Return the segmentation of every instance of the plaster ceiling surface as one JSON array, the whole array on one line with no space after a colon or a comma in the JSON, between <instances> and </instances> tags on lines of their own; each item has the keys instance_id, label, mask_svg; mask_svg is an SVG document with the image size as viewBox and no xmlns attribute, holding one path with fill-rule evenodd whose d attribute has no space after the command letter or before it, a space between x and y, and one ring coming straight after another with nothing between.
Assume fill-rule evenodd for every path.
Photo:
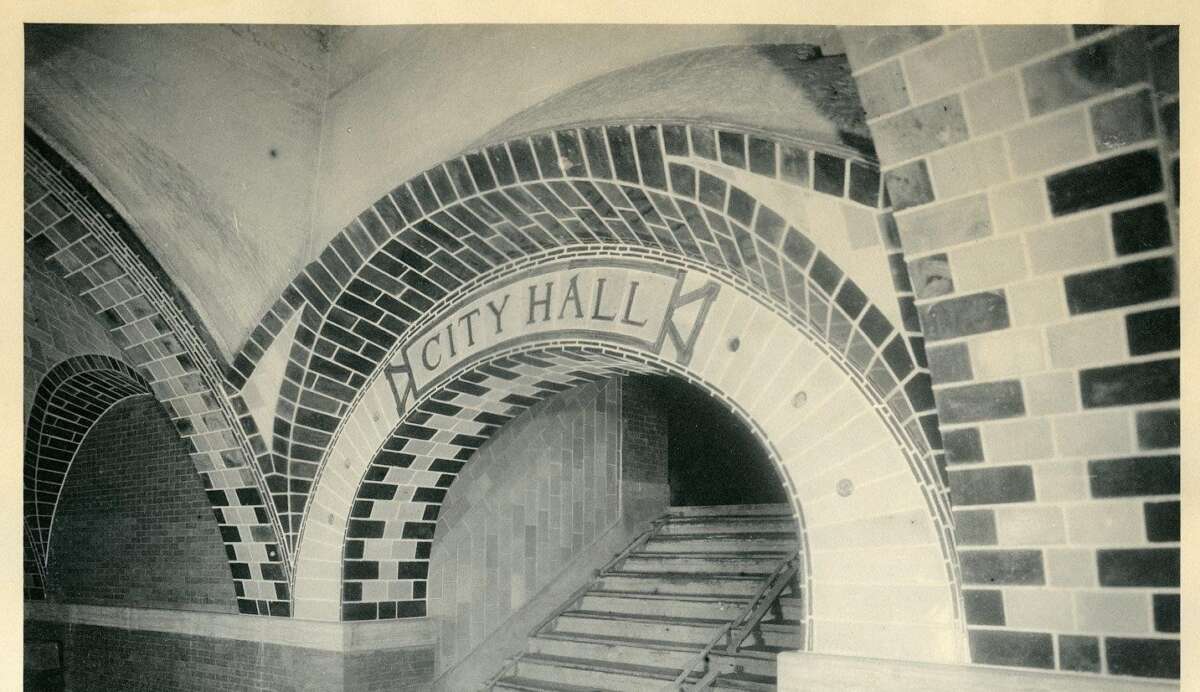
<instances>
[{"instance_id":1,"label":"plaster ceiling surface","mask_svg":"<svg viewBox=\"0 0 1200 692\"><path fill-rule=\"evenodd\" d=\"M786 46L810 42L830 54L842 51L833 27L766 26L534 25L465 25L358 27L245 26L29 26L26 37L26 121L80 167L104 191L202 317L226 359L236 352L262 315L296 273L354 216L405 178L488 139L574 120L650 116L687 117L763 127L835 143L854 130L853 117L819 105L831 101L812 90L812 79L850 81L840 58L799 63Z\"/></svg>"}]
</instances>

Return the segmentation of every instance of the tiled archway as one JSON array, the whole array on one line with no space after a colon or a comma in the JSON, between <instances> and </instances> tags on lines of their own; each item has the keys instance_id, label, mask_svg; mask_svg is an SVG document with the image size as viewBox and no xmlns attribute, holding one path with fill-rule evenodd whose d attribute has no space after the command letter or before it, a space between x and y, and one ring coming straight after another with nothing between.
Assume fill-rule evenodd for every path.
<instances>
[{"instance_id":1,"label":"tiled archway","mask_svg":"<svg viewBox=\"0 0 1200 692\"><path fill-rule=\"evenodd\" d=\"M125 398L151 393L149 387L142 377L126 364L109 356L89 355L69 358L53 367L40 382L27 423L24 456L24 506L26 549L29 553L25 563L26 598L44 599L46 561L55 510L75 453L91 428L109 408Z\"/></svg>"},{"instance_id":2,"label":"tiled archway","mask_svg":"<svg viewBox=\"0 0 1200 692\"><path fill-rule=\"evenodd\" d=\"M549 334L539 343L526 345L538 354L488 352L486 362L464 361L449 380L430 379L413 390L403 348L370 386L347 421L321 475L297 568L297 615L322 618L342 614L342 576L347 578L347 618L410 617L424 614L421 592L433 517L462 462L510 415L550 392L612 372L670 371L707 384L764 431L761 436L777 449L794 498L812 497L822 509L818 522L831 538L813 542L814 554L847 548L847 522L866 521L878 544L852 546L837 560L827 555L818 593L835 603L832 585L895 593L911 605L895 611L910 614L918 601L939 624L920 624L934 649L955 651L956 592L953 548L942 490L929 448L913 442L893 409L905 396L902 388L889 404L849 357L813 335L811 321L797 319L788 307L755 295L752 285L729 274L708 273L696 262L636 248L592 250L548 252L484 278L420 322L425 334L437 334L446 320L498 291L529 288L521 280L543 286L547 276L558 275L554 296L567 296L574 271L617 263L640 278L635 267L682 276L678 290L660 289L672 306L657 318L662 335L672 330L679 338L645 338L641 349L613 340L598 345ZM876 515L873 503L849 512L828 504L836 480L827 473L843 473L862 480L864 491L892 498ZM818 604L814 622L818 646L836 648L838 632L848 626ZM909 373L912 362L890 360L885 349L876 348L867 362ZM889 568L907 574L881 587L876 571L891 558L903 563ZM795 393L814 386L807 416L797 414ZM708 332L698 330L705 295L713 295ZM831 454L827 467L802 463L823 449ZM789 463L817 483L796 480ZM746 378L747 372L773 372L770 378ZM855 434L855 425L866 426L871 434ZM514 304L519 314L529 306Z\"/></svg>"},{"instance_id":3,"label":"tiled archway","mask_svg":"<svg viewBox=\"0 0 1200 692\"><path fill-rule=\"evenodd\" d=\"M102 324L170 416L177 431L191 450L192 462L203 483L216 516L234 580L241 613L283 615L290 614L289 566L270 503L265 501L265 487L257 468L250 462L256 452L265 449L241 398L227 390L224 375L204 330L168 278L120 216L87 179L37 134L27 129L25 149L25 242L47 259L47 266L66 281Z\"/></svg>"},{"instance_id":4,"label":"tiled archway","mask_svg":"<svg viewBox=\"0 0 1200 692\"><path fill-rule=\"evenodd\" d=\"M430 307L450 292L509 261L556 248L629 245L675 254L734 273L764 293L807 314L806 276L820 288L812 320L843 349L861 355L879 340L892 340L890 350L918 364L909 390L927 389L924 355L903 266L887 216L880 213L879 179L874 164L845 150L777 140L748 132L694 125L652 123L563 129L513 140L453 159L411 179L358 216L286 290L233 362L235 386L245 387L263 356L296 310L300 313L275 420L271 454L260 454L258 459L292 543L301 530L315 478L347 412L388 353ZM882 242L901 299L899 312L905 327L900 331L808 236L721 175L706 171L710 167L778 182L791 190L828 200L852 246ZM935 415L912 418L909 433L940 448ZM861 313L869 338L852 339L852 325Z\"/></svg>"}]
</instances>

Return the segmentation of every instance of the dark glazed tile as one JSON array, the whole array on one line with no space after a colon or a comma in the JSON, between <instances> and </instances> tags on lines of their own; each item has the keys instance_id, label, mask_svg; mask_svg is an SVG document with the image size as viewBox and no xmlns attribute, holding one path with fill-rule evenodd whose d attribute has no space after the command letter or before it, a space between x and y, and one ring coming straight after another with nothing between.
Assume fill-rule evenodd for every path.
<instances>
[{"instance_id":1,"label":"dark glazed tile","mask_svg":"<svg viewBox=\"0 0 1200 692\"><path fill-rule=\"evenodd\" d=\"M928 348L929 367L934 383L941 385L973 379L973 373L967 343L960 342L955 344Z\"/></svg>"},{"instance_id":2,"label":"dark glazed tile","mask_svg":"<svg viewBox=\"0 0 1200 692\"><path fill-rule=\"evenodd\" d=\"M1102 549L1097 551L1097 562L1100 585L1114 587L1179 587L1179 548L1150 548L1148 549Z\"/></svg>"},{"instance_id":3,"label":"dark glazed tile","mask_svg":"<svg viewBox=\"0 0 1200 692\"><path fill-rule=\"evenodd\" d=\"M603 132L599 127L590 127L582 130L584 146L591 175L595 177L608 179L612 178L612 169Z\"/></svg>"},{"instance_id":4,"label":"dark glazed tile","mask_svg":"<svg viewBox=\"0 0 1200 692\"><path fill-rule=\"evenodd\" d=\"M663 157L659 144L658 133L658 128L653 126L634 126L636 148L644 184L663 190L667 189Z\"/></svg>"},{"instance_id":5,"label":"dark glazed tile","mask_svg":"<svg viewBox=\"0 0 1200 692\"><path fill-rule=\"evenodd\" d=\"M1099 152L1125 147L1153 137L1155 133L1154 115L1149 91L1144 90L1132 94L1128 94L1093 106L1090 111L1096 148Z\"/></svg>"},{"instance_id":6,"label":"dark glazed tile","mask_svg":"<svg viewBox=\"0 0 1200 692\"><path fill-rule=\"evenodd\" d=\"M844 282L835 299L836 302L850 319L856 319L861 312L865 307L867 303L866 295L862 291L853 281L848 279Z\"/></svg>"},{"instance_id":7,"label":"dark glazed tile","mask_svg":"<svg viewBox=\"0 0 1200 692\"><path fill-rule=\"evenodd\" d=\"M1101 668L1098 637L1059 635L1059 669L1066 671L1099 673Z\"/></svg>"},{"instance_id":8,"label":"dark glazed tile","mask_svg":"<svg viewBox=\"0 0 1200 692\"><path fill-rule=\"evenodd\" d=\"M809 164L808 160L809 152L804 149L787 145L781 145L781 174L784 180L800 186L808 187L809 182Z\"/></svg>"},{"instance_id":9,"label":"dark glazed tile","mask_svg":"<svg viewBox=\"0 0 1200 692\"><path fill-rule=\"evenodd\" d=\"M687 127L682 125L669 125L663 125L662 131L665 148L668 155L679 156L687 156L690 152L688 144Z\"/></svg>"},{"instance_id":10,"label":"dark glazed tile","mask_svg":"<svg viewBox=\"0 0 1200 692\"><path fill-rule=\"evenodd\" d=\"M994 585L1041 585L1045 583L1041 550L963 550L959 554L964 584Z\"/></svg>"},{"instance_id":11,"label":"dark glazed tile","mask_svg":"<svg viewBox=\"0 0 1200 692\"><path fill-rule=\"evenodd\" d=\"M572 177L582 177L587 175L587 171L578 137L574 130L565 130L556 132L558 148L568 163L565 174Z\"/></svg>"},{"instance_id":12,"label":"dark glazed tile","mask_svg":"<svg viewBox=\"0 0 1200 692\"><path fill-rule=\"evenodd\" d=\"M931 342L982 333L1007 328L1010 324L1005 293L1001 291L988 291L949 299L918 307L926 339Z\"/></svg>"},{"instance_id":13,"label":"dark glazed tile","mask_svg":"<svg viewBox=\"0 0 1200 692\"><path fill-rule=\"evenodd\" d=\"M717 160L716 136L713 130L707 128L696 126L690 126L691 133L692 149L697 156L713 160Z\"/></svg>"},{"instance_id":14,"label":"dark glazed tile","mask_svg":"<svg viewBox=\"0 0 1200 692\"><path fill-rule=\"evenodd\" d=\"M963 546L986 545L993 545L997 544L997 538L994 514L993 510L954 510L955 536L957 544Z\"/></svg>"},{"instance_id":15,"label":"dark glazed tile","mask_svg":"<svg viewBox=\"0 0 1200 692\"><path fill-rule=\"evenodd\" d=\"M1180 447L1180 413L1178 409L1155 409L1136 412L1136 425L1139 449L1162 449Z\"/></svg>"},{"instance_id":16,"label":"dark glazed tile","mask_svg":"<svg viewBox=\"0 0 1200 692\"><path fill-rule=\"evenodd\" d=\"M1164 360L1133 363L1102 368L1080 370L1080 386L1084 408L1109 407L1179 399L1179 362L1177 358Z\"/></svg>"},{"instance_id":17,"label":"dark glazed tile","mask_svg":"<svg viewBox=\"0 0 1200 692\"><path fill-rule=\"evenodd\" d=\"M1174 633L1180 632L1180 594L1153 594L1154 629L1159 632Z\"/></svg>"},{"instance_id":18,"label":"dark glazed tile","mask_svg":"<svg viewBox=\"0 0 1200 692\"><path fill-rule=\"evenodd\" d=\"M800 269L806 268L815 250L814 244L802 233L794 228L789 228L785 237L783 248L784 255Z\"/></svg>"},{"instance_id":19,"label":"dark glazed tile","mask_svg":"<svg viewBox=\"0 0 1200 692\"><path fill-rule=\"evenodd\" d=\"M852 161L850 165L849 188L849 198L856 202L874 208L879 207L880 181L880 174L878 169L861 163Z\"/></svg>"},{"instance_id":20,"label":"dark glazed tile","mask_svg":"<svg viewBox=\"0 0 1200 692\"><path fill-rule=\"evenodd\" d=\"M1049 176L1046 182L1052 213L1056 216L1065 215L1155 193L1162 190L1163 184L1160 161L1156 151L1147 149L1116 156Z\"/></svg>"},{"instance_id":21,"label":"dark glazed tile","mask_svg":"<svg viewBox=\"0 0 1200 692\"><path fill-rule=\"evenodd\" d=\"M1137 304L1171 297L1175 292L1175 273L1173 259L1164 257L1123 264L1118 266L1064 277L1064 284L1069 311L1074 315Z\"/></svg>"},{"instance_id":22,"label":"dark glazed tile","mask_svg":"<svg viewBox=\"0 0 1200 692\"><path fill-rule=\"evenodd\" d=\"M639 182L638 172L632 143L629 132L624 126L610 126L605 129L615 172L618 179L628 182L635 183Z\"/></svg>"},{"instance_id":23,"label":"dark glazed tile","mask_svg":"<svg viewBox=\"0 0 1200 692\"><path fill-rule=\"evenodd\" d=\"M1011 466L1007 467L957 469L949 472L951 492L951 496L955 506L962 506L1034 501L1035 497L1032 469L1027 466Z\"/></svg>"},{"instance_id":24,"label":"dark glazed tile","mask_svg":"<svg viewBox=\"0 0 1200 692\"><path fill-rule=\"evenodd\" d=\"M836 287L842 276L842 272L824 253L818 252L810 272L810 278L818 284L827 294L831 294Z\"/></svg>"},{"instance_id":25,"label":"dark glazed tile","mask_svg":"<svg viewBox=\"0 0 1200 692\"><path fill-rule=\"evenodd\" d=\"M1112 230L1115 249L1118 255L1133 254L1168 246L1172 243L1170 228L1165 205L1161 203L1153 204L1117 212L1112 215Z\"/></svg>"},{"instance_id":26,"label":"dark glazed tile","mask_svg":"<svg viewBox=\"0 0 1200 692\"><path fill-rule=\"evenodd\" d=\"M1021 383L1015 380L1004 381L960 386L938 390L935 394L938 410L943 422L948 425L1006 418L1023 415L1025 411Z\"/></svg>"},{"instance_id":27,"label":"dark glazed tile","mask_svg":"<svg viewBox=\"0 0 1200 692\"><path fill-rule=\"evenodd\" d=\"M840 197L844 194L845 186L845 173L846 163L845 159L816 151L814 155L814 175L813 188L818 191Z\"/></svg>"},{"instance_id":28,"label":"dark glazed tile","mask_svg":"<svg viewBox=\"0 0 1200 692\"><path fill-rule=\"evenodd\" d=\"M740 133L719 131L718 135L721 163L739 168L746 168L746 136Z\"/></svg>"},{"instance_id":29,"label":"dark glazed tile","mask_svg":"<svg viewBox=\"0 0 1200 692\"><path fill-rule=\"evenodd\" d=\"M1179 455L1164 455L1096 460L1087 462L1092 496L1097 498L1179 494L1180 488Z\"/></svg>"},{"instance_id":30,"label":"dark glazed tile","mask_svg":"<svg viewBox=\"0 0 1200 692\"><path fill-rule=\"evenodd\" d=\"M749 152L750 170L758 174L772 177L776 177L776 150L775 143L769 140L749 136Z\"/></svg>"},{"instance_id":31,"label":"dark glazed tile","mask_svg":"<svg viewBox=\"0 0 1200 692\"><path fill-rule=\"evenodd\" d=\"M1180 538L1180 501L1168 501L1166 502L1149 502L1144 504L1144 517L1147 539L1151 542L1178 542Z\"/></svg>"},{"instance_id":32,"label":"dark glazed tile","mask_svg":"<svg viewBox=\"0 0 1200 692\"><path fill-rule=\"evenodd\" d=\"M1135 31L1127 31L1067 53L1058 55L1024 68L1022 75L1030 111L1034 116L1067 106L1137 82L1146 76L1147 63L1142 37Z\"/></svg>"},{"instance_id":33,"label":"dark glazed tile","mask_svg":"<svg viewBox=\"0 0 1200 692\"><path fill-rule=\"evenodd\" d=\"M965 589L963 593L966 622L969 625L990 625L1001 626L1005 625L1004 606L1002 592L998 590L985 590Z\"/></svg>"},{"instance_id":34,"label":"dark glazed tile","mask_svg":"<svg viewBox=\"0 0 1200 692\"><path fill-rule=\"evenodd\" d=\"M969 630L969 645L972 662L979 664L1054 669L1054 658L1052 638L1050 634L996 630Z\"/></svg>"},{"instance_id":35,"label":"dark glazed tile","mask_svg":"<svg viewBox=\"0 0 1200 692\"><path fill-rule=\"evenodd\" d=\"M953 430L943 431L942 435L947 462L951 464L981 462L984 458L979 431L975 428L963 428Z\"/></svg>"},{"instance_id":36,"label":"dark glazed tile","mask_svg":"<svg viewBox=\"0 0 1200 692\"><path fill-rule=\"evenodd\" d=\"M1130 351L1131 355L1142 355L1159 352L1179 350L1180 338L1179 315L1179 306L1174 306L1155 310L1127 314L1125 319Z\"/></svg>"},{"instance_id":37,"label":"dark glazed tile","mask_svg":"<svg viewBox=\"0 0 1200 692\"><path fill-rule=\"evenodd\" d=\"M1108 637L1105 641L1105 650L1109 673L1113 675L1125 675L1143 677L1177 679L1180 675L1180 642L1176 639L1147 639Z\"/></svg>"}]
</instances>

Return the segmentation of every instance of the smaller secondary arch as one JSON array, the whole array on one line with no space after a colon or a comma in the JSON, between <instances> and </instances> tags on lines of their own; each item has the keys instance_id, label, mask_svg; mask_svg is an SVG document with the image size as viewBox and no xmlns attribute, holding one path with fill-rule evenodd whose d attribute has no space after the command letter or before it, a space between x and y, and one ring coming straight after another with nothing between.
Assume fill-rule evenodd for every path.
<instances>
[{"instance_id":1,"label":"smaller secondary arch","mask_svg":"<svg viewBox=\"0 0 1200 692\"><path fill-rule=\"evenodd\" d=\"M37 578L44 586L48 551L55 512L69 470L80 445L93 426L112 406L129 397L152 394L149 386L139 373L123 362L106 355L81 355L64 360L52 368L39 384L26 428L24 467L24 505L26 538L34 557L36 572L25 576ZM31 597L44 599L44 590L36 589Z\"/></svg>"}]
</instances>

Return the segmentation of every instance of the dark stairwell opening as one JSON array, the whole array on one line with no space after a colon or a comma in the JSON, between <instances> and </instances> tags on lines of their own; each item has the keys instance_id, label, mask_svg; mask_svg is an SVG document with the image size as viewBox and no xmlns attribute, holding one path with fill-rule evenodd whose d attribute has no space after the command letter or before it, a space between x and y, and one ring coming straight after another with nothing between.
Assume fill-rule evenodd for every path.
<instances>
[{"instance_id":1,"label":"dark stairwell opening","mask_svg":"<svg viewBox=\"0 0 1200 692\"><path fill-rule=\"evenodd\" d=\"M697 506L778 503L787 503L784 486L766 450L747 425L720 400L698 387L679 378L654 376L651 381L667 419L668 474L671 506Z\"/></svg>"}]
</instances>

